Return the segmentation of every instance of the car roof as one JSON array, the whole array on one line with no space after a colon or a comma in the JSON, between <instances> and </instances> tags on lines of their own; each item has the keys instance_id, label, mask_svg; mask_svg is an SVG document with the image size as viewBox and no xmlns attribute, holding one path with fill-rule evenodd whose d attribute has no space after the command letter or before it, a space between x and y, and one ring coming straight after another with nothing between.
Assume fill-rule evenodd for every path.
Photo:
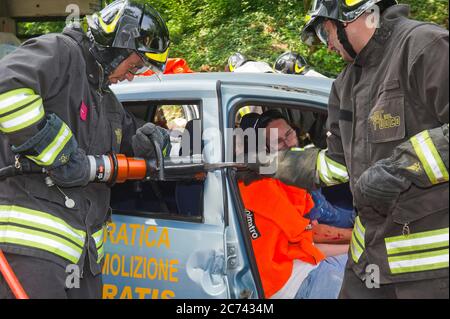
<instances>
[{"instance_id":1,"label":"car roof","mask_svg":"<svg viewBox=\"0 0 450 319\"><path fill-rule=\"evenodd\" d=\"M125 94L141 90L144 85L146 90L154 91L163 90L167 83L174 84L181 90L194 90L198 88L204 89L206 83L213 84L219 81L225 84L233 84L245 86L261 86L278 87L282 89L308 91L323 95L328 95L331 89L332 79L308 76L291 75L274 73L241 73L219 72L212 72L208 73L170 74L161 76L161 81L155 76L141 76L137 77L131 82L123 82L110 87L118 95ZM208 85L208 87L215 87L215 85Z\"/></svg>"}]
</instances>

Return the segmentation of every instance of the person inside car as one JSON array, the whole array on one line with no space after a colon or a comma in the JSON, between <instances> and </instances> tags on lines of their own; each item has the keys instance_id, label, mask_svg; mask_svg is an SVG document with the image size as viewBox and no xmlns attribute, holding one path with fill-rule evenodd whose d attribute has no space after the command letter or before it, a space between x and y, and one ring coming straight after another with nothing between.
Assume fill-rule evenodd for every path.
<instances>
[{"instance_id":1,"label":"person inside car","mask_svg":"<svg viewBox=\"0 0 450 319\"><path fill-rule=\"evenodd\" d=\"M307 215L314 206L314 201L311 195L304 189L287 185L276 179L264 177L254 172L245 171L238 173L239 186L240 192L245 208L246 219L266 298L289 299L295 298L306 299L333 299L337 297L340 290L347 256L348 245L323 245L315 244L313 239L314 235L313 226ZM244 116L241 122L241 127L244 131L249 128L264 128L275 120L267 121L267 111L261 115L250 113ZM294 144L295 135L286 131L284 135L285 139L278 144ZM245 145L247 153L250 145ZM348 229L347 236L352 232ZM342 236L346 233L343 229Z\"/></svg>"},{"instance_id":2,"label":"person inside car","mask_svg":"<svg viewBox=\"0 0 450 319\"><path fill-rule=\"evenodd\" d=\"M281 151L299 147L299 142L294 128L290 125L285 117L277 110L269 110L260 115L258 119L254 124L254 129L265 128L266 130L266 146L274 145L276 149L272 149L271 151ZM315 205L308 214L311 220L315 220L321 224L325 224L341 228L353 228L354 222L356 215L353 209L349 209L334 205L327 200L320 189L318 189L310 192L313 198ZM271 136L271 129L275 129L278 133L277 136ZM274 137L277 140L271 142ZM304 147L308 148L309 146Z\"/></svg>"}]
</instances>

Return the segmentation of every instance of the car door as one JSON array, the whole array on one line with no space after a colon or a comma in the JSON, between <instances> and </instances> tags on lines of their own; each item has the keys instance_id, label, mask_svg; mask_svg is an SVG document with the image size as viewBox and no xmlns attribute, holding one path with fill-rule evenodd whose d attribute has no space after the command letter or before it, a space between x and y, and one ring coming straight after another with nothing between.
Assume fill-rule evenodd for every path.
<instances>
[{"instance_id":1,"label":"car door","mask_svg":"<svg viewBox=\"0 0 450 319\"><path fill-rule=\"evenodd\" d=\"M235 129L236 119L243 109L248 109L249 105L254 112L260 112L266 108L279 108L285 110L299 118L309 113L326 114L328 96L331 85L330 81L309 82L302 86L301 81L290 86L285 85L294 78L281 76L276 79L272 76L266 76L254 73L252 81L239 82L237 77L235 81L223 81L218 84L218 93L221 97L220 101L224 116L222 120L223 126L229 129ZM248 259L247 268L254 280L258 297L264 297L262 286L252 247L249 229L251 226L245 216L245 208L239 192L235 169L227 169L227 183L229 196L228 213L226 217L229 227L237 238L238 258L244 258ZM233 149L237 143L230 134L225 140L225 149ZM235 152L227 152L224 161L233 161ZM247 76L251 78L252 74Z\"/></svg>"},{"instance_id":2,"label":"car door","mask_svg":"<svg viewBox=\"0 0 450 319\"><path fill-rule=\"evenodd\" d=\"M226 274L225 249L224 199L226 190L223 183L222 171L213 171L208 173L203 182L180 180L141 182L129 182L113 187L111 205L113 210L112 219L106 238L103 272L104 290L103 298L150 298L154 299L191 298L226 298L230 297ZM191 89L187 91L175 86L170 90L146 86L130 86L130 90L119 91L118 97L125 104L130 102L135 110L139 109L139 104L144 108L150 105L179 105L183 111L186 121L194 119L200 120L204 131L213 127L219 127L219 113L214 83L210 91L203 83L200 90ZM207 138L203 141L207 147L216 143ZM214 155L206 154L206 160L214 162ZM190 162L198 161L194 154L190 157ZM149 114L146 110L140 114ZM166 161L172 161L170 156Z\"/></svg>"}]
</instances>

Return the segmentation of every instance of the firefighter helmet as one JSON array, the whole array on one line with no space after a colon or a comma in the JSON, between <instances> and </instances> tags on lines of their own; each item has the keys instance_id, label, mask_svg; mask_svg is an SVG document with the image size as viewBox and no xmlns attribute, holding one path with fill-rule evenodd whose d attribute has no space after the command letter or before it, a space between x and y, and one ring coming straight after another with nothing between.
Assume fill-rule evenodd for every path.
<instances>
[{"instance_id":1,"label":"firefighter helmet","mask_svg":"<svg viewBox=\"0 0 450 319\"><path fill-rule=\"evenodd\" d=\"M307 67L307 63L304 57L299 54L300 53L294 52L286 52L278 57L274 65L275 70L280 73L292 74L296 74L300 75L305 73Z\"/></svg>"},{"instance_id":2,"label":"firefighter helmet","mask_svg":"<svg viewBox=\"0 0 450 319\"><path fill-rule=\"evenodd\" d=\"M136 52L140 56L147 67L158 72L163 72L167 61L170 41L169 36L169 32L163 19L157 11L145 1L131 0L117 0L109 5L99 12L87 17L88 29L88 33L93 40L99 52L112 51L116 57L112 59L111 53L109 53L109 61L99 61L108 64L109 68L114 70L123 59L129 56L132 52ZM103 53L103 57L108 56Z\"/></svg>"}]
</instances>

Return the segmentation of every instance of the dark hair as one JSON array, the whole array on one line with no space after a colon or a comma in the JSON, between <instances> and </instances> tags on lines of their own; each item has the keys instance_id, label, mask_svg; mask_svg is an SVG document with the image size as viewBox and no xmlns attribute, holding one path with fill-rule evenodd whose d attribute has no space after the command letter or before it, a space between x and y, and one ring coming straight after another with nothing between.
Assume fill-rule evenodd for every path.
<instances>
[{"instance_id":1,"label":"dark hair","mask_svg":"<svg viewBox=\"0 0 450 319\"><path fill-rule=\"evenodd\" d=\"M284 115L279 111L274 109L266 111L260 115L258 120L255 124L255 129L260 128L266 128L269 124L271 122L278 119L282 119L288 122Z\"/></svg>"}]
</instances>

